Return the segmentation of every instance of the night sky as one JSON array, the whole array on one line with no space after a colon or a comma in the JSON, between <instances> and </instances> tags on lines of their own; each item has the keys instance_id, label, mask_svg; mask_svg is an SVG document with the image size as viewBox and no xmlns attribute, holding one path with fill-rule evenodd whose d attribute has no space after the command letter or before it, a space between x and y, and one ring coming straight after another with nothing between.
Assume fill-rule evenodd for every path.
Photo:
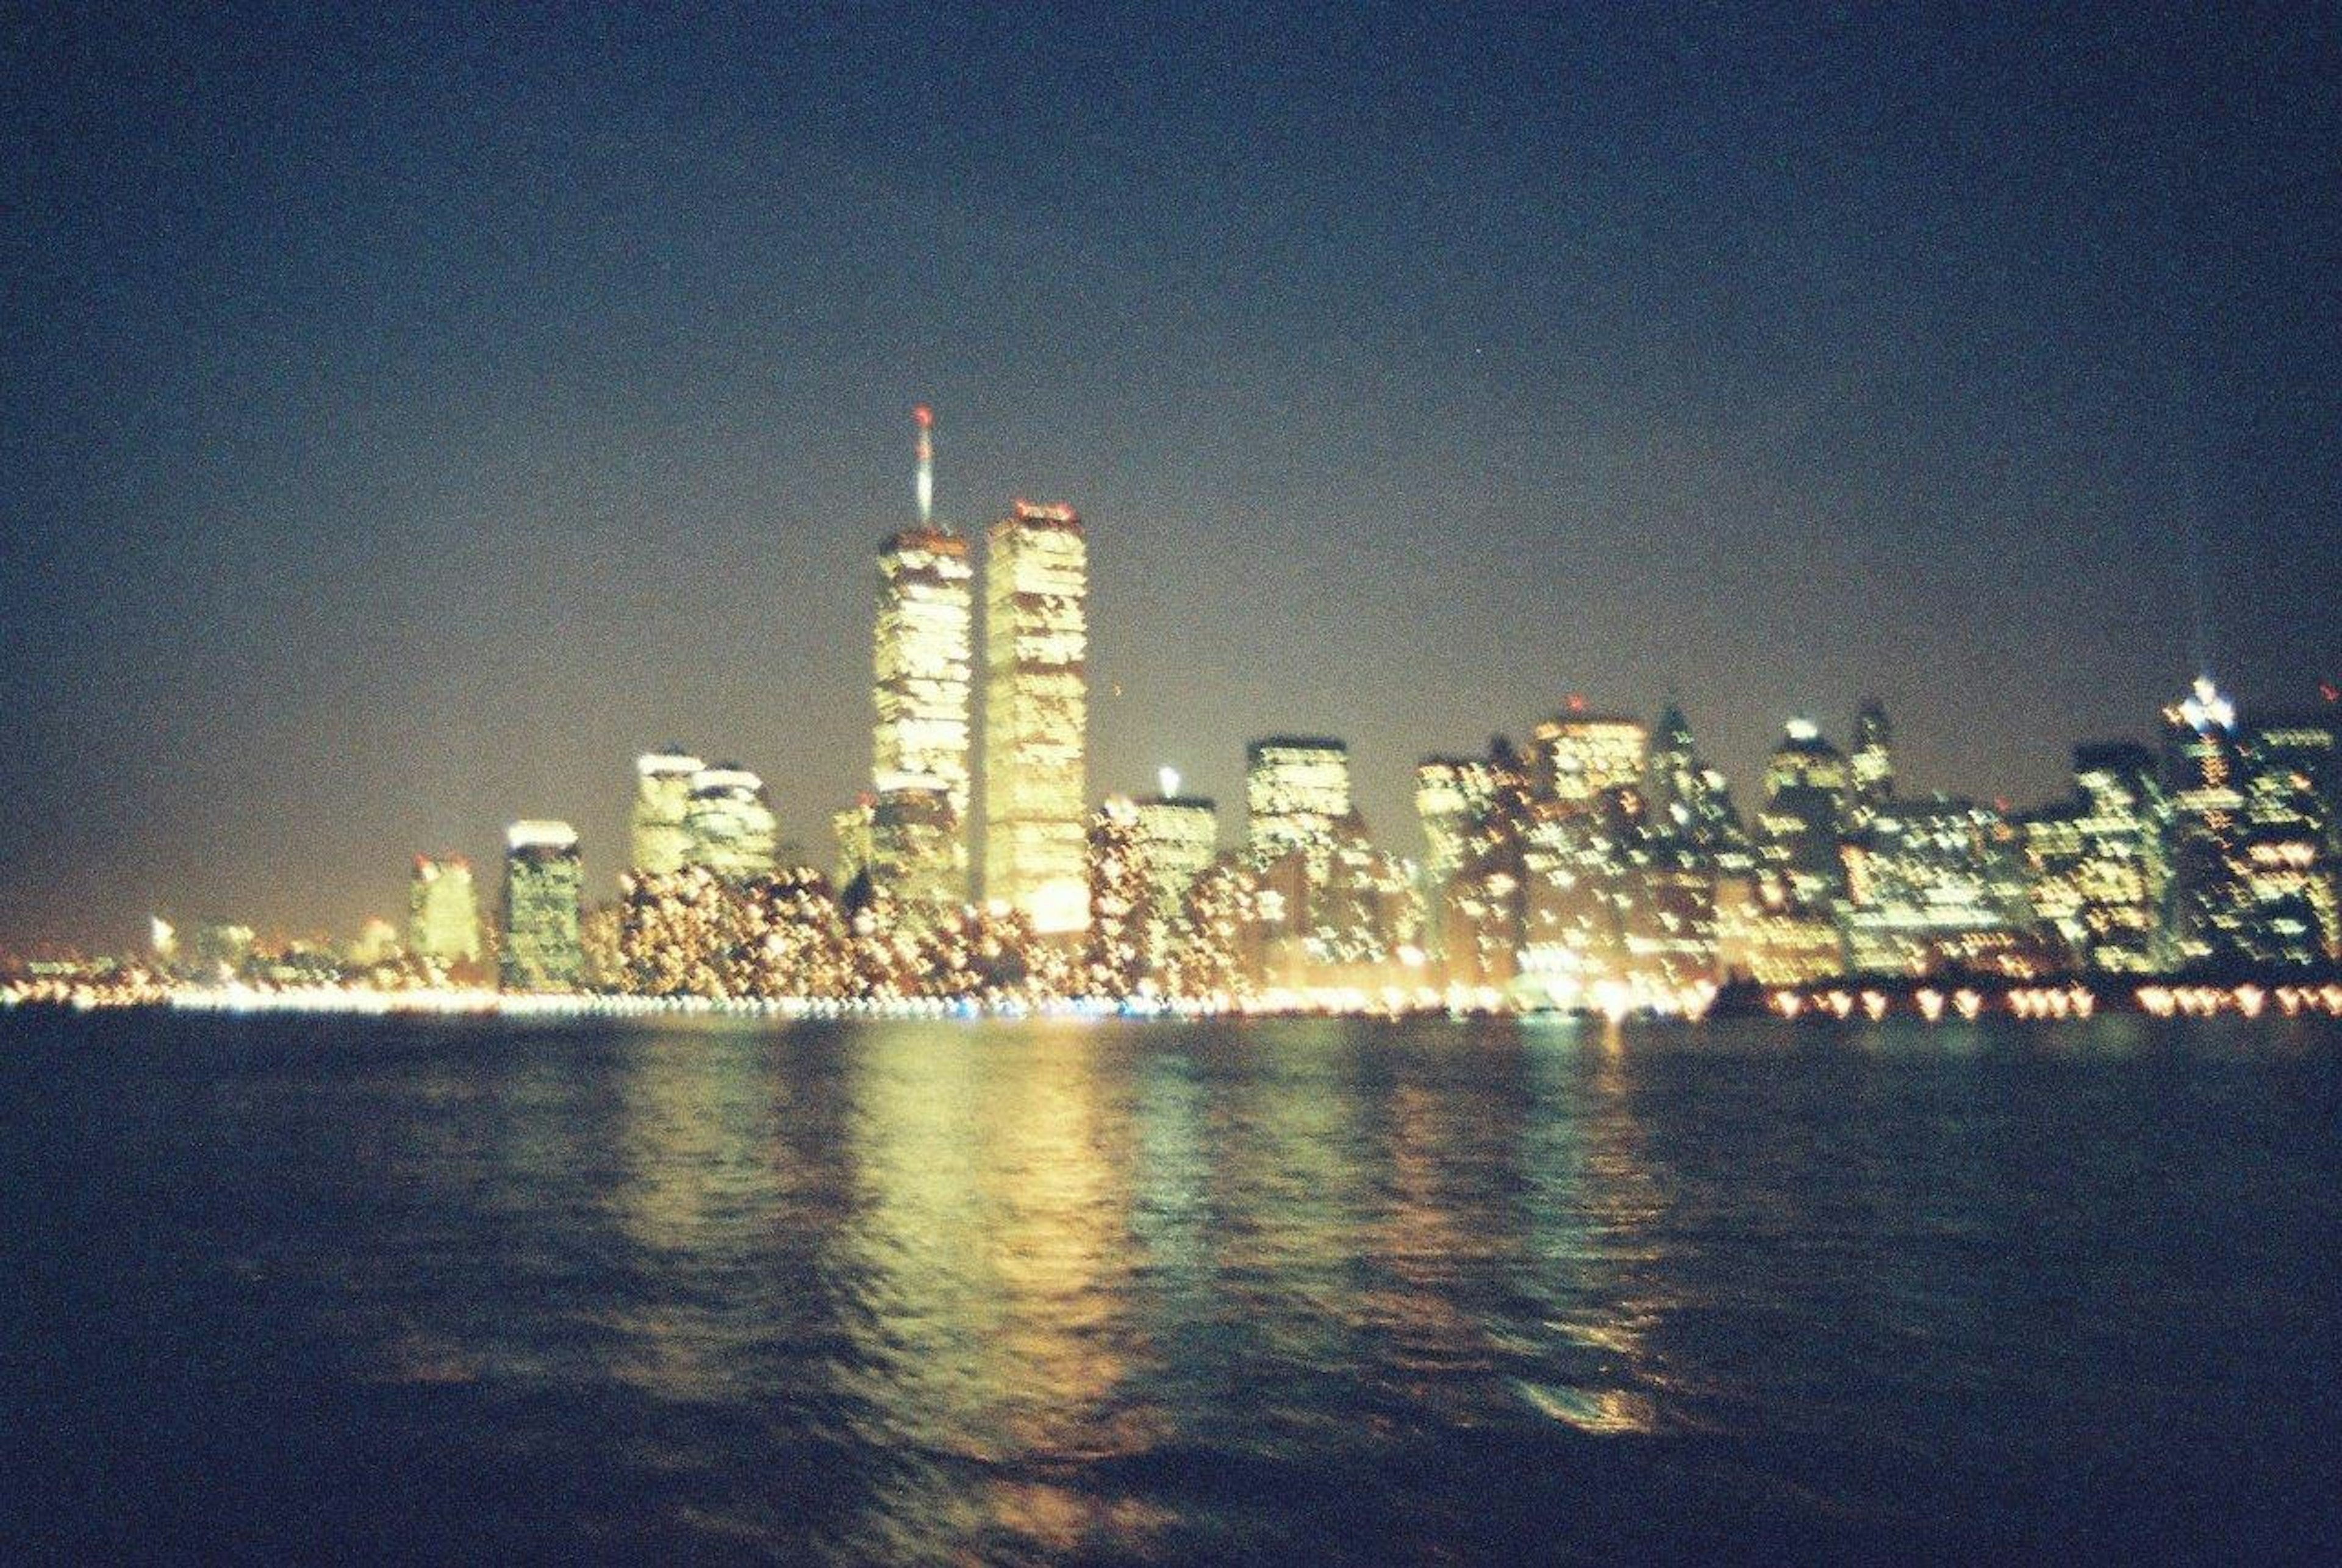
<instances>
[{"instance_id":1,"label":"night sky","mask_svg":"<svg viewBox=\"0 0 2342 1568\"><path fill-rule=\"evenodd\" d=\"M1411 764L1526 727L1571 693L1650 717L1673 688L1746 806L1782 719L1809 712L1841 741L1861 696L1888 704L1911 786L2034 802L2060 792L2074 741L2147 734L2195 664L2189 536L2200 537L2212 664L2247 703L2300 703L2342 666L2335 617L2342 397L2342 22L2334 7L2094 7L2016 21L1765 8L1245 6L1176 24L1174 9L658 7L633 19L547 8L483 21L384 5L350 14L22 5L0 12L0 940L132 944L150 910L306 933L402 913L410 855L449 849L492 866L515 816L575 821L597 894L615 882L635 753L673 739L766 774L786 832L829 862L828 814L867 779L874 549L911 514L911 405L937 407L940 514L976 529L1018 495L1075 504L1091 528L1094 792L1142 790L1171 762L1239 828L1243 744L1282 729L1346 735L1377 835L1412 853Z\"/></svg>"}]
</instances>

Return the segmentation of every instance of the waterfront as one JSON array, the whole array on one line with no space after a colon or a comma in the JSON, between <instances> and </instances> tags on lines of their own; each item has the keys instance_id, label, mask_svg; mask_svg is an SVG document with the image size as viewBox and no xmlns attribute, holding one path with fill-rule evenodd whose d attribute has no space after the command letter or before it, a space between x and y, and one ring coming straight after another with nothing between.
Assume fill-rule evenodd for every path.
<instances>
[{"instance_id":1,"label":"waterfront","mask_svg":"<svg viewBox=\"0 0 2342 1568\"><path fill-rule=\"evenodd\" d=\"M2310 1559L2338 1523L2327 1473L2342 1399L2334 1242L2342 1230L2342 1028L2279 1019L1605 1026L1590 1023L796 1023L254 1018L38 1013L0 1018L11 1539L59 1557L1050 1560L2022 1556Z\"/></svg>"}]
</instances>

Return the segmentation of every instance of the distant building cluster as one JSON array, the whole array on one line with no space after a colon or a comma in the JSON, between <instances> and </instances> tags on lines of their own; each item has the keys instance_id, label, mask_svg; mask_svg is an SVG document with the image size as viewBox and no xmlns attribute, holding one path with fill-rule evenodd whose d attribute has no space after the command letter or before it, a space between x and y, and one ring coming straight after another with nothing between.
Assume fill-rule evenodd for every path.
<instances>
[{"instance_id":1,"label":"distant building cluster","mask_svg":"<svg viewBox=\"0 0 2342 1568\"><path fill-rule=\"evenodd\" d=\"M1414 778L1425 855L1416 863L1378 848L1353 803L1349 749L1332 736L1270 735L1246 748L1243 819L1226 845L1216 808L1166 769L1154 795L1095 801L1088 792L1087 537L1071 507L1018 502L984 534L981 730L975 724L977 568L968 540L932 516L931 424L921 410L919 520L877 550L870 788L835 815L836 861L825 871L781 837L763 779L674 746L637 759L620 896L587 909L578 835L564 822L513 824L491 922L464 860L416 860L405 937L385 924L341 953L262 952L246 929L211 925L156 941L158 964L183 978L355 978L378 984L497 984L509 993L598 992L651 997L937 1000L1036 1006L1072 997L1187 1005L1455 1005L1696 1011L1730 982L1796 987L1843 978L2077 977L2318 968L2342 958L2337 897L2342 789L2336 708L2244 720L2207 677L2163 714L2160 744L2080 747L2070 798L2030 813L1901 788L1888 714L1865 704L1842 751L1807 719L1787 724L1745 816L1673 701L1652 724L1569 701L1516 747L1500 736L1484 755L1426 758Z\"/></svg>"}]
</instances>

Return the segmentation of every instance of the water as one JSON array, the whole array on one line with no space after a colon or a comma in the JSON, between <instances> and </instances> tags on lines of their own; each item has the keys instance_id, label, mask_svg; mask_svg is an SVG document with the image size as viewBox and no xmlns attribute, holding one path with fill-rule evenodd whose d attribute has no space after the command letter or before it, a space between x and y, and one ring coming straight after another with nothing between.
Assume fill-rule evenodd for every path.
<instances>
[{"instance_id":1,"label":"water","mask_svg":"<svg viewBox=\"0 0 2342 1568\"><path fill-rule=\"evenodd\" d=\"M0 1020L1 1555L78 1561L1295 1561L1984 1558L2316 1560L2341 1525L2331 1454L2342 1414L2342 1031L2287 1024L1628 1027L1441 1024L666 1025L15 1016Z\"/></svg>"}]
</instances>

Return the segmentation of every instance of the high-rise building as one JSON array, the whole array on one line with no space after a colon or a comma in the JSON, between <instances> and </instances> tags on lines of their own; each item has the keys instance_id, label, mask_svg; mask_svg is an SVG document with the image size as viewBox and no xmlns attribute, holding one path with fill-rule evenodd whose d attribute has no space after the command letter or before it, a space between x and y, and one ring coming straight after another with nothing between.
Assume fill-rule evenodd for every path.
<instances>
[{"instance_id":1,"label":"high-rise building","mask_svg":"<svg viewBox=\"0 0 2342 1568\"><path fill-rule=\"evenodd\" d=\"M1939 794L1931 800L1881 804L1847 844L1847 894L1839 911L1850 967L1858 973L1921 975L1949 970L1995 972L2024 978L2055 967L2054 958L2037 939L2017 833L1995 809Z\"/></svg>"},{"instance_id":2,"label":"high-rise building","mask_svg":"<svg viewBox=\"0 0 2342 1568\"><path fill-rule=\"evenodd\" d=\"M1895 799L1896 773L1892 751L1892 728L1883 705L1874 698L1863 704L1855 719L1853 750L1849 759L1848 827L1858 829Z\"/></svg>"},{"instance_id":3,"label":"high-rise building","mask_svg":"<svg viewBox=\"0 0 2342 1568\"><path fill-rule=\"evenodd\" d=\"M2259 720L2246 728L2241 746L2246 773L2242 871L2247 910L2240 943L2248 957L2263 964L2299 966L2319 964L2342 952L2342 923L2337 922L2334 803L2342 781L2342 750L2333 721L2321 714Z\"/></svg>"},{"instance_id":4,"label":"high-rise building","mask_svg":"<svg viewBox=\"0 0 2342 1568\"><path fill-rule=\"evenodd\" d=\"M583 871L577 836L567 823L522 820L507 829L502 941L499 956L503 988L511 991L540 992L573 990L581 981L584 966L581 924Z\"/></svg>"},{"instance_id":5,"label":"high-rise building","mask_svg":"<svg viewBox=\"0 0 2342 1568\"><path fill-rule=\"evenodd\" d=\"M2132 742L2086 744L2075 749L2075 793L2069 801L2027 815L2019 824L2031 904L2036 919L2058 934L2075 966L2094 973L2147 973L2160 967L2164 905L2168 875L2167 834L2168 812L2154 754Z\"/></svg>"},{"instance_id":6,"label":"high-rise building","mask_svg":"<svg viewBox=\"0 0 2342 1568\"><path fill-rule=\"evenodd\" d=\"M1644 770L1648 734L1640 722L1630 717L1586 712L1576 698L1569 711L1544 721L1533 729L1531 748L1536 788L1540 795L1576 809L1586 806L1609 788L1637 786Z\"/></svg>"},{"instance_id":7,"label":"high-rise building","mask_svg":"<svg viewBox=\"0 0 2342 1568\"><path fill-rule=\"evenodd\" d=\"M884 887L906 906L928 910L966 904L966 867L960 819L945 787L935 780L905 776L876 793L868 819L868 864L873 883Z\"/></svg>"},{"instance_id":8,"label":"high-rise building","mask_svg":"<svg viewBox=\"0 0 2342 1568\"><path fill-rule=\"evenodd\" d=\"M2250 898L2244 877L2245 765L2237 738L2235 707L2208 675L2198 675L2187 697L2165 709L2162 780L2170 802L2172 880L2166 928L2166 957L2175 964L2234 961L2250 955L2243 935Z\"/></svg>"},{"instance_id":9,"label":"high-rise building","mask_svg":"<svg viewBox=\"0 0 2342 1568\"><path fill-rule=\"evenodd\" d=\"M1696 748L1682 710L1671 701L1662 713L1648 746L1643 789L1647 805L1646 833L1666 858L1681 866L1726 874L1745 874L1753 864L1747 836L1722 773L1709 765Z\"/></svg>"},{"instance_id":10,"label":"high-rise building","mask_svg":"<svg viewBox=\"0 0 2342 1568\"><path fill-rule=\"evenodd\" d=\"M875 730L873 788L881 797L896 791L938 792L950 814L947 831L937 836L928 811L917 812L914 841L876 846L881 866L904 869L921 885L955 903L966 901L967 875L966 824L970 802L972 572L966 538L944 530L923 526L896 534L881 548L875 641ZM936 864L912 852L923 846L945 857Z\"/></svg>"},{"instance_id":11,"label":"high-rise building","mask_svg":"<svg viewBox=\"0 0 2342 1568\"><path fill-rule=\"evenodd\" d=\"M760 776L733 763L718 763L694 774L685 821L689 838L688 864L704 866L720 876L737 880L775 871L778 828Z\"/></svg>"},{"instance_id":12,"label":"high-rise building","mask_svg":"<svg viewBox=\"0 0 2342 1568\"><path fill-rule=\"evenodd\" d=\"M984 896L1024 914L1038 935L1061 937L1086 925L1086 556L1083 525L1071 507L1020 502L988 531L986 564Z\"/></svg>"},{"instance_id":13,"label":"high-rise building","mask_svg":"<svg viewBox=\"0 0 2342 1568\"><path fill-rule=\"evenodd\" d=\"M706 764L674 744L663 750L643 754L636 761L637 778L629 823L630 868L638 874L657 874L676 871L689 861L692 841L687 821L693 782Z\"/></svg>"},{"instance_id":14,"label":"high-rise building","mask_svg":"<svg viewBox=\"0 0 2342 1568\"><path fill-rule=\"evenodd\" d=\"M1126 797L1109 796L1097 809L1087 828L1087 990L1114 999L1136 995L1148 969L1147 927L1152 881L1136 804Z\"/></svg>"},{"instance_id":15,"label":"high-rise building","mask_svg":"<svg viewBox=\"0 0 2342 1568\"><path fill-rule=\"evenodd\" d=\"M1136 832L1148 877L1146 949L1150 970L1159 972L1166 963L1191 887L1217 854L1216 804L1208 798L1178 794L1176 774L1166 776L1166 793L1141 799L1136 804Z\"/></svg>"},{"instance_id":16,"label":"high-rise building","mask_svg":"<svg viewBox=\"0 0 2342 1568\"><path fill-rule=\"evenodd\" d=\"M1807 719L1790 720L1767 765L1767 800L1756 818L1754 835L1758 881L1767 907L1826 914L1845 887L1839 844L1847 815L1848 774L1845 758Z\"/></svg>"},{"instance_id":17,"label":"high-rise building","mask_svg":"<svg viewBox=\"0 0 2342 1568\"><path fill-rule=\"evenodd\" d=\"M1427 849L1422 867L1426 894L1436 898L1458 871L1470 852L1474 834L1497 794L1498 765L1488 758L1435 756L1421 760L1416 771L1416 805Z\"/></svg>"},{"instance_id":18,"label":"high-rise building","mask_svg":"<svg viewBox=\"0 0 2342 1568\"><path fill-rule=\"evenodd\" d=\"M1256 740L1247 746L1246 798L1248 847L1265 856L1296 847L1317 849L1330 844L1334 828L1353 814L1348 753L1344 742L1324 737L1278 736Z\"/></svg>"},{"instance_id":19,"label":"high-rise building","mask_svg":"<svg viewBox=\"0 0 2342 1568\"><path fill-rule=\"evenodd\" d=\"M482 939L473 874L468 862L461 857L433 858L417 855L411 882L407 946L414 957L443 967L477 963L481 957Z\"/></svg>"}]
</instances>

